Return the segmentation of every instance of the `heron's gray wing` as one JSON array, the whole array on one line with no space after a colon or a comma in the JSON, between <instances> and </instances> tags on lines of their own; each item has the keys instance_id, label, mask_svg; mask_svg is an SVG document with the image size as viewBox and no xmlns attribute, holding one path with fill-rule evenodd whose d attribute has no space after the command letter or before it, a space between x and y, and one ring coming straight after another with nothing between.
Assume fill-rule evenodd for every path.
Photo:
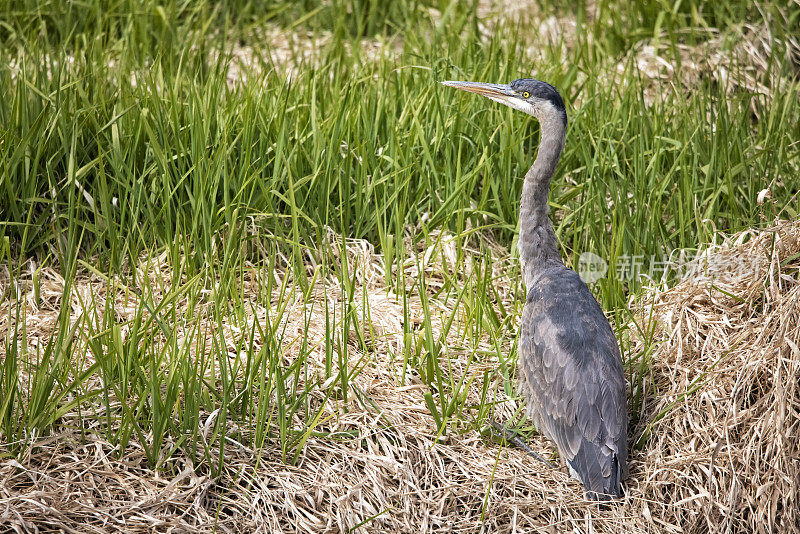
<instances>
[{"instance_id":1,"label":"heron's gray wing","mask_svg":"<svg viewBox=\"0 0 800 534\"><path fill-rule=\"evenodd\" d=\"M575 272L561 265L543 271L530 288L523 316L519 362L521 374L520 386L527 398L529 413L540 431L555 442L568 464L583 483L590 498L598 498L602 494L620 495L620 481L626 475L627 441L627 413L626 390L617 341L607 319L589 290Z\"/></svg>"}]
</instances>

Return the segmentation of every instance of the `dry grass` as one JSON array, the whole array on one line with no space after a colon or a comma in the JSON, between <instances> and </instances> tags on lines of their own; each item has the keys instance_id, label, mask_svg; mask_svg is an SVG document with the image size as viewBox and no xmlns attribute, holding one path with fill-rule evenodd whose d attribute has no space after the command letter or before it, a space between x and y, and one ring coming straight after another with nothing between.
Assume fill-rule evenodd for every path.
<instances>
[{"instance_id":1,"label":"dry grass","mask_svg":"<svg viewBox=\"0 0 800 534\"><path fill-rule=\"evenodd\" d=\"M682 526L684 531L735 532L796 532L800 527L800 477L798 433L800 427L800 283L798 276L800 245L800 222L779 222L768 230L743 232L705 249L705 258L679 284L664 291L653 289L640 304L642 317L652 313L658 322L652 357L652 380L645 414L651 414L632 432L635 438L645 434L641 472L631 476L646 503L641 505L644 519Z\"/></svg>"},{"instance_id":2,"label":"dry grass","mask_svg":"<svg viewBox=\"0 0 800 534\"><path fill-rule=\"evenodd\" d=\"M123 455L101 437L103 421L72 412L60 420L52 435L37 438L24 459L4 459L0 465L0 523L16 531L145 532L217 531L302 532L522 532L530 530L600 532L786 532L798 530L798 429L800 425L800 285L799 281L800 223L782 222L767 230L742 233L707 248L701 276L695 273L671 288L652 289L636 306L643 323L652 315L658 324L652 343L630 339L633 356L651 349L652 375L646 382L646 402L630 438L643 445L631 455L631 475L623 502L603 507L583 502L581 488L563 472L550 470L523 452L485 441L475 430L438 436L423 396L427 388L416 376L401 388L398 353L402 347L402 307L383 283L383 261L366 242L347 241L345 259L359 276L357 298L370 313L360 321L372 337L370 353L361 355L354 339L347 340L350 361L364 366L353 385L372 403L361 403L355 396L326 402L319 429L353 435L342 440L310 437L295 467L282 464L277 442L267 442L259 452L230 439L225 447L223 472L212 478L206 464L195 466L181 456L170 461L163 472L150 469L139 444L133 441ZM311 318L308 343L318 348L307 360L310 368L321 368L324 345L323 298L334 311L341 302L336 280L328 279L305 299L295 294L286 313L285 359L294 357L305 319ZM29 331L45 336L60 305L57 299L59 278L52 273L42 292L43 305L27 304ZM417 261L404 266L410 284L421 271L435 281L451 251L452 239L445 236L431 248L420 248ZM450 349L451 373L471 376L470 401L476 403L484 368L495 369L499 362L490 359L468 366L470 350ZM518 405L495 385L498 419L511 418ZM80 292L106 292L102 281L87 275L79 278ZM149 275L169 280L167 264L152 265ZM225 323L232 348L243 325ZM7 332L10 302L4 302L0 329ZM552 449L538 438L532 448L546 455ZM207 413L200 426L210 428L217 413ZM732 265L758 265L758 269L728 269ZM249 283L255 288L262 273L254 273ZM271 310L254 308L255 319ZM513 305L510 289L502 298ZM512 288L514 281L506 280L498 285ZM75 315L82 307L72 302Z\"/></svg>"},{"instance_id":3,"label":"dry grass","mask_svg":"<svg viewBox=\"0 0 800 534\"><path fill-rule=\"evenodd\" d=\"M665 34L655 39L642 40L617 64L613 83L624 84L632 82L628 73L631 66L637 74L636 83L641 84L645 102L651 104L670 92L687 95L692 91L698 90L703 82L710 81L722 88L728 95L738 92L746 92L771 96L776 92L786 90L793 80L780 76L780 70L769 63L775 47L784 51L783 63L794 67L795 72L800 71L800 40L795 36L787 36L785 40L775 36L769 22L765 21L757 24L744 24L723 34L714 28L696 29L707 36L707 40L693 47L682 43L673 44ZM754 103L753 113L759 118L759 112Z\"/></svg>"},{"instance_id":4,"label":"dry grass","mask_svg":"<svg viewBox=\"0 0 800 534\"><path fill-rule=\"evenodd\" d=\"M227 64L226 83L230 89L264 79L264 74L273 68L286 75L290 82L297 75L299 70L311 68L319 62L321 54L335 39L331 31L320 31L314 32L297 29L289 31L275 24L266 24L253 30L244 43L235 42L226 49L226 56L231 57ZM401 37L393 37L389 39L363 38L358 41L360 57L367 61L376 61L381 58L394 58L400 55L403 43ZM209 62L214 65L219 59L219 51L213 50L210 55ZM350 42L343 44L349 50L353 48Z\"/></svg>"}]
</instances>

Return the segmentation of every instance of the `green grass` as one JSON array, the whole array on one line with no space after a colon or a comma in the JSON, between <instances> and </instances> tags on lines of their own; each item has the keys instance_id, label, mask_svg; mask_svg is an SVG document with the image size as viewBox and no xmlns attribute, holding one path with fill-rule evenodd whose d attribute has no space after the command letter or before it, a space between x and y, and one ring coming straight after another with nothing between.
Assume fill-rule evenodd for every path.
<instances>
[{"instance_id":1,"label":"green grass","mask_svg":"<svg viewBox=\"0 0 800 534\"><path fill-rule=\"evenodd\" d=\"M422 277L414 287L388 269L385 281L405 300L421 298L425 316L419 332L405 325L404 373L414 371L430 389L425 401L440 432L484 427L493 395L483 390L478 407L465 404L468 383L450 374L445 335L433 333L430 300L461 303L468 311L469 325L445 317L475 361L496 358L503 390L513 394L514 339L520 306L499 309L487 240L513 245L522 177L532 161L538 138L537 122L505 108L440 86L441 79L504 81L530 75L558 86L568 103L569 139L550 194L557 232L571 265L586 250L613 261L624 256L660 257L666 251L695 248L719 230L733 231L798 214L800 109L796 64L786 61L782 43L800 16L775 2L757 12L744 0L713 8L702 2L598 2L599 17L578 9L579 34L574 42L527 50L536 33L528 24L499 23L491 35L482 34L472 4L456 2L377 2L371 0L225 3L133 0L112 2L13 2L0 12L0 259L12 275L2 300L16 296L15 280L31 279L36 296L40 282L29 265L56 267L66 281L61 302L84 298L72 291L73 280L88 273L108 281L111 296L131 295L137 306L132 320L119 324L112 303L86 302L76 322L65 305L43 347L28 353L24 306L10 306L0 384L0 436L11 455L23 455L33 435L50 432L69 411L102 423L99 430L123 450L132 438L143 444L152 466L162 466L180 452L212 464L227 437L260 449L268 440L279 443L282 461L295 462L309 435L325 434L322 407L333 398L369 404L354 381L365 362L353 361L345 342L353 328L362 354L369 355L371 334L360 328L355 273L338 258L338 245L324 241L327 226L341 236L368 240L395 267L415 258L400 236L417 225L416 240L430 243L441 229L462 237L453 274L463 268L465 239L482 246L482 265L467 277L453 275L434 288ZM768 16L775 37L768 69L788 82L770 95L729 89L710 76L692 90L665 85L651 104L630 54L643 39L662 39L668 60L681 70L679 45L707 42L712 27L734 42L743 23L756 23ZM306 298L316 279L338 279L342 309L325 311L325 376L320 379L308 373L309 339L302 335L294 360L283 357L282 307L293 298ZM211 52L244 43L260 54L270 48L256 33L266 22L324 39L316 61L290 57L293 76L267 60L236 89L225 85L230 57ZM611 275L593 288L618 326L628 321L626 304L641 284ZM360 42L365 36L400 44L399 57L371 58ZM259 280L255 299L243 289L255 272L285 270L289 276ZM170 272L167 286L146 276L162 252ZM221 333L227 320L243 329L232 349ZM273 310L265 324L245 319L255 304ZM545 14L564 14L571 5L541 1ZM639 377L646 373L647 355L629 355ZM492 355L473 349L485 336L491 340ZM769 187L773 201L758 206L757 192ZM626 84L609 81L620 63ZM728 74L735 81L746 76L744 65ZM309 255L319 261L317 270L307 270ZM519 280L517 265L506 274ZM233 420L237 435L226 435Z\"/></svg>"}]
</instances>

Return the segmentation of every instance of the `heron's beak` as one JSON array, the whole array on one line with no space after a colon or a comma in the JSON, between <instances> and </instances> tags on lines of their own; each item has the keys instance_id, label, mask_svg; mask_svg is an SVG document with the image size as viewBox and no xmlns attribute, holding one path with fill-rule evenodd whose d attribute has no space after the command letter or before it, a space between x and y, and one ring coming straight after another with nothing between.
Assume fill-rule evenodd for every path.
<instances>
[{"instance_id":1,"label":"heron's beak","mask_svg":"<svg viewBox=\"0 0 800 534\"><path fill-rule=\"evenodd\" d=\"M443 81L442 84L446 86L452 87L484 96L497 101L508 101L510 98L519 96L506 84L498 84L462 81Z\"/></svg>"}]
</instances>

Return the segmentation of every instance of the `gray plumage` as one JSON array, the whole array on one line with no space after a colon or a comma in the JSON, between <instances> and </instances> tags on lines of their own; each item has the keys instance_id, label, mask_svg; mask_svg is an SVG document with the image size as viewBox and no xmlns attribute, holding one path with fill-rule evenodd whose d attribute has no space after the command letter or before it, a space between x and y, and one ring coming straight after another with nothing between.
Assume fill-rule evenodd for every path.
<instances>
[{"instance_id":1,"label":"gray plumage","mask_svg":"<svg viewBox=\"0 0 800 534\"><path fill-rule=\"evenodd\" d=\"M626 390L620 354L616 338L604 313L586 285L575 272L564 265L559 254L558 242L548 215L547 201L551 179L564 147L567 119L563 101L554 87L536 80L520 79L508 85L467 82L442 82L446 85L482 95L536 117L541 124L541 141L535 162L525 177L521 197L519 251L527 295L521 325L519 357L520 390L526 398L528 414L540 432L555 442L572 475L583 482L588 499L603 500L622 495L621 482L627 475L627 413Z\"/></svg>"}]
</instances>

